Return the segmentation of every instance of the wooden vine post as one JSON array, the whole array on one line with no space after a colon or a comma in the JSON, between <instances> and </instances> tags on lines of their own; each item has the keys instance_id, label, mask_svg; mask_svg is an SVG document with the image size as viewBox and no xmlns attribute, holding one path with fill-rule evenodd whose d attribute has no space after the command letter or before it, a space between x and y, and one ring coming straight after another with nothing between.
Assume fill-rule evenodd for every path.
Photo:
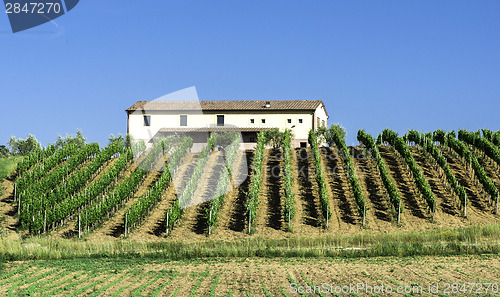
<instances>
[{"instance_id":1,"label":"wooden vine post","mask_svg":"<svg viewBox=\"0 0 500 297\"><path fill-rule=\"evenodd\" d=\"M81 238L81 215L79 212L78 219L78 226L79 238Z\"/></svg>"},{"instance_id":2,"label":"wooden vine post","mask_svg":"<svg viewBox=\"0 0 500 297\"><path fill-rule=\"evenodd\" d=\"M467 216L467 195L465 192L464 199L464 206L463 217L466 218Z\"/></svg>"},{"instance_id":3,"label":"wooden vine post","mask_svg":"<svg viewBox=\"0 0 500 297\"><path fill-rule=\"evenodd\" d=\"M397 221L398 225L400 224L401 208L401 199L399 199L398 204L398 214Z\"/></svg>"},{"instance_id":4,"label":"wooden vine post","mask_svg":"<svg viewBox=\"0 0 500 297\"><path fill-rule=\"evenodd\" d=\"M251 210L249 210L248 226L248 234L252 233L251 232Z\"/></svg>"},{"instance_id":5,"label":"wooden vine post","mask_svg":"<svg viewBox=\"0 0 500 297\"><path fill-rule=\"evenodd\" d=\"M125 231L124 229L125 233L125 237L127 237L128 233L127 235L128 231L127 233L128 230L127 225L128 215L128 211L125 215Z\"/></svg>"},{"instance_id":6,"label":"wooden vine post","mask_svg":"<svg viewBox=\"0 0 500 297\"><path fill-rule=\"evenodd\" d=\"M169 234L169 212L167 212L166 215L166 236L170 235Z\"/></svg>"},{"instance_id":7,"label":"wooden vine post","mask_svg":"<svg viewBox=\"0 0 500 297\"><path fill-rule=\"evenodd\" d=\"M495 214L499 215L498 214L499 204L499 194L497 193L496 201L496 205Z\"/></svg>"}]
</instances>

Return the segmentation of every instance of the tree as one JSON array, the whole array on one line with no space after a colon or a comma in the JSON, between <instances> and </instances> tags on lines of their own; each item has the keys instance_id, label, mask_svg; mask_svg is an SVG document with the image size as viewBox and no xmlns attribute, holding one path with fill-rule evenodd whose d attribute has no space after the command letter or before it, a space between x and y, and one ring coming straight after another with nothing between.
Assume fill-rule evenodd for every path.
<instances>
[{"instance_id":1,"label":"tree","mask_svg":"<svg viewBox=\"0 0 500 297\"><path fill-rule=\"evenodd\" d=\"M292 130L287 128L284 132L280 132L278 128L272 128L274 129L267 130L263 132L266 140L265 144L267 145L269 144L271 145L273 149L277 149L283 146L283 142L285 137L285 133L290 133L290 139L294 139L294 134Z\"/></svg>"},{"instance_id":2,"label":"tree","mask_svg":"<svg viewBox=\"0 0 500 297\"><path fill-rule=\"evenodd\" d=\"M327 146L332 146L335 144L334 137L337 133L340 137L340 138L345 140L346 132L345 133L345 128L343 127L339 124L331 124L328 128L324 127L319 127L315 132L319 143L325 142L329 145Z\"/></svg>"},{"instance_id":3,"label":"tree","mask_svg":"<svg viewBox=\"0 0 500 297\"><path fill-rule=\"evenodd\" d=\"M111 134L108 139L109 144L111 144L118 141L119 142L123 143L125 146L127 138L121 134L119 134L116 136L113 135L115 134Z\"/></svg>"},{"instance_id":4,"label":"tree","mask_svg":"<svg viewBox=\"0 0 500 297\"><path fill-rule=\"evenodd\" d=\"M41 149L41 145L38 141L35 136L29 134L26 140L22 139L18 139L14 136L11 137L9 141L9 146L12 154L26 155L27 154Z\"/></svg>"},{"instance_id":5,"label":"tree","mask_svg":"<svg viewBox=\"0 0 500 297\"><path fill-rule=\"evenodd\" d=\"M86 144L86 139L83 134L82 130L77 130L76 134L75 136L71 135L67 135L64 138L59 135L54 145L55 145L56 149L62 148L66 145L71 144L75 144L80 147Z\"/></svg>"},{"instance_id":6,"label":"tree","mask_svg":"<svg viewBox=\"0 0 500 297\"><path fill-rule=\"evenodd\" d=\"M3 145L0 145L0 157L5 157L9 155L9 148L8 150L7 146Z\"/></svg>"}]
</instances>

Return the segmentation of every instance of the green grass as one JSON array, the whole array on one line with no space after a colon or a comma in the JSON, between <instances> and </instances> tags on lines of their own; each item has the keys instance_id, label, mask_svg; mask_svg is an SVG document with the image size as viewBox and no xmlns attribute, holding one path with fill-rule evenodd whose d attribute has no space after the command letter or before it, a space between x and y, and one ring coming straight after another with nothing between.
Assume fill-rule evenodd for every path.
<instances>
[{"instance_id":1,"label":"green grass","mask_svg":"<svg viewBox=\"0 0 500 297\"><path fill-rule=\"evenodd\" d=\"M12 156L10 157L0 158L0 180L2 180L8 177L14 173L17 167L17 163L23 158L19 156Z\"/></svg>"},{"instance_id":2,"label":"green grass","mask_svg":"<svg viewBox=\"0 0 500 297\"><path fill-rule=\"evenodd\" d=\"M45 237L35 237L14 240L0 237L0 261L39 259L57 260L62 259L72 259L85 257L96 258L154 258L174 260L212 258L242 258L249 257L272 258L284 258L335 257L348 258L394 256L402 257L409 256L442 255L485 254L500 254L500 223L484 226L474 226L458 229L439 229L423 232L401 232L388 234L372 233L367 233L352 235L328 235L312 237L298 237L287 239L274 239L254 237L239 241L222 242L209 239L202 241L190 243L184 243L167 241L157 242L139 242L128 240L100 241L90 241L74 239L60 239L56 240Z\"/></svg>"}]
</instances>

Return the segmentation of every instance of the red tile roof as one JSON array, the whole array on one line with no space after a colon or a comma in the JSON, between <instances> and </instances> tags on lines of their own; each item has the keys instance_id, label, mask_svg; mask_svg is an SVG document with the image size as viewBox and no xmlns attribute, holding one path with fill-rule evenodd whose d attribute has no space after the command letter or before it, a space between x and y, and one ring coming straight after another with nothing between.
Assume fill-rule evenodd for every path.
<instances>
[{"instance_id":1,"label":"red tile roof","mask_svg":"<svg viewBox=\"0 0 500 297\"><path fill-rule=\"evenodd\" d=\"M259 101L139 101L126 110L127 112L139 110L152 111L173 111L180 110L184 111L191 110L221 111L225 110L230 111L237 111L250 110L254 111L263 110L272 110L276 111L283 110L315 110L318 106L323 105L323 100L277 100L271 101L261 100ZM266 107L266 103L269 103L270 107Z\"/></svg>"}]
</instances>

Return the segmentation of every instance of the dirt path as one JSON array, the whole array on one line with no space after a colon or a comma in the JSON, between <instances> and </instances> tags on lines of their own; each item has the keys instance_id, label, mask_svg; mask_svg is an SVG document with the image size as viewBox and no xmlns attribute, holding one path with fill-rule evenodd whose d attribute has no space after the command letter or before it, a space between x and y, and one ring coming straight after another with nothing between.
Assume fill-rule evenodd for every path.
<instances>
[{"instance_id":1,"label":"dirt path","mask_svg":"<svg viewBox=\"0 0 500 297\"><path fill-rule=\"evenodd\" d=\"M385 232L395 229L394 222L397 222L397 217L393 218L393 211L389 201L382 181L378 173L377 166L374 159L368 158L361 147L355 147L351 149L352 155L352 160L354 164L357 177L365 199L366 209L365 227L371 230Z\"/></svg>"},{"instance_id":2,"label":"dirt path","mask_svg":"<svg viewBox=\"0 0 500 297\"><path fill-rule=\"evenodd\" d=\"M497 188L498 189L500 189L500 181L499 170L495 162L487 156L477 154L479 155L476 155L479 162L483 167L487 176L491 179ZM492 204L494 207L494 200L495 202L494 198Z\"/></svg>"},{"instance_id":3,"label":"dirt path","mask_svg":"<svg viewBox=\"0 0 500 297\"><path fill-rule=\"evenodd\" d=\"M415 184L411 178L404 162L397 157L395 152L391 151L391 148L386 146L379 146L378 148L381 156L387 168L389 175L395 183L396 186L400 194L403 206L403 211L401 214L401 219L400 223L403 228L416 228L420 229L424 226L430 228L428 221L430 218L426 206L421 205L420 194Z\"/></svg>"},{"instance_id":4,"label":"dirt path","mask_svg":"<svg viewBox=\"0 0 500 297\"><path fill-rule=\"evenodd\" d=\"M0 184L2 188L0 192L0 234L7 234L7 238L12 239L16 239L26 235L28 233L24 232L16 231L19 226L19 221L16 217L18 209L17 205L14 202L14 182L10 179L3 179Z\"/></svg>"},{"instance_id":5,"label":"dirt path","mask_svg":"<svg viewBox=\"0 0 500 297\"><path fill-rule=\"evenodd\" d=\"M455 176L459 184L465 188L468 199L467 214L468 219L471 223L484 224L496 221L500 221L493 213L494 210L492 206L488 204L488 198L481 193L482 186L475 183L472 179L466 167L454 153L449 151L447 148L439 147L439 148L447 160L450 169Z\"/></svg>"},{"instance_id":6,"label":"dirt path","mask_svg":"<svg viewBox=\"0 0 500 297\"><path fill-rule=\"evenodd\" d=\"M249 168L253 157L253 151L242 151L238 151L238 156L234 163L232 173L239 175L233 179L239 181L244 181L239 185L226 194L223 205L220 210L217 226L212 231L212 238L234 239L243 237L247 235L246 224L246 209L245 205L246 199L246 193L248 190L250 179L249 174L251 173Z\"/></svg>"},{"instance_id":7,"label":"dirt path","mask_svg":"<svg viewBox=\"0 0 500 297\"><path fill-rule=\"evenodd\" d=\"M284 236L287 228L283 215L284 203L283 193L284 195L283 181L281 177L283 170L283 160L281 150L266 149L264 155L262 175L263 180L261 186L260 203L257 210L257 214L255 222L255 231L260 236Z\"/></svg>"},{"instance_id":8,"label":"dirt path","mask_svg":"<svg viewBox=\"0 0 500 297\"><path fill-rule=\"evenodd\" d=\"M137 198L141 196L146 194L150 186L158 179L161 174L161 172L153 170L153 171L148 172L145 178L141 183L137 191L133 193L133 197L126 202L124 207L122 207L117 211L113 214L99 227L85 236L89 240L96 240L109 239L123 237L124 233L124 227L123 216L128 209L136 202ZM134 164L132 171L136 168Z\"/></svg>"},{"instance_id":9,"label":"dirt path","mask_svg":"<svg viewBox=\"0 0 500 297\"><path fill-rule=\"evenodd\" d=\"M206 237L206 235L208 228L207 221L205 218L206 213L205 209L209 205L208 200L210 199L213 192L219 179L220 173L223 168L222 166L224 162L222 152L212 152L209 156L204 168L197 187L192 197L188 207L184 209L182 216L177 226L173 230L170 236L173 240L183 240L186 236L199 238L201 240Z\"/></svg>"},{"instance_id":10,"label":"dirt path","mask_svg":"<svg viewBox=\"0 0 500 297\"><path fill-rule=\"evenodd\" d=\"M329 232L339 232L346 233L359 231L362 225L362 221L356 208L354 198L346 173L344 166L344 162L335 148L328 147L320 149L322 160L324 166L323 171L325 174L325 181L331 190L330 197L332 197L330 202L332 215L329 224Z\"/></svg>"},{"instance_id":11,"label":"dirt path","mask_svg":"<svg viewBox=\"0 0 500 297\"><path fill-rule=\"evenodd\" d=\"M436 211L434 215L434 221L443 227L452 227L462 225L466 222L461 217L461 212L457 205L456 198L451 193L451 188L445 186L444 179L446 177L435 168L439 165L435 165L428 159L432 156L425 157L421 151L416 147L410 147L416 163L419 167L430 186L436 200Z\"/></svg>"},{"instance_id":12,"label":"dirt path","mask_svg":"<svg viewBox=\"0 0 500 297\"><path fill-rule=\"evenodd\" d=\"M295 196L295 216L293 220L293 229L294 233L311 235L321 233L323 228L321 220L321 210L318 192L318 186L315 179L315 169L312 161L311 148L302 148L300 149L295 149L292 158L292 168L296 168L293 171L294 185L293 189Z\"/></svg>"},{"instance_id":13,"label":"dirt path","mask_svg":"<svg viewBox=\"0 0 500 297\"><path fill-rule=\"evenodd\" d=\"M183 187L188 179L195 165L196 154L192 153L187 153L182 162L173 176L174 182L169 184L168 187L163 194L159 203L151 211L140 225L130 233L129 237L134 240L147 240L149 241L161 239L166 235L165 224L165 214L177 197L176 184L179 189Z\"/></svg>"}]
</instances>

